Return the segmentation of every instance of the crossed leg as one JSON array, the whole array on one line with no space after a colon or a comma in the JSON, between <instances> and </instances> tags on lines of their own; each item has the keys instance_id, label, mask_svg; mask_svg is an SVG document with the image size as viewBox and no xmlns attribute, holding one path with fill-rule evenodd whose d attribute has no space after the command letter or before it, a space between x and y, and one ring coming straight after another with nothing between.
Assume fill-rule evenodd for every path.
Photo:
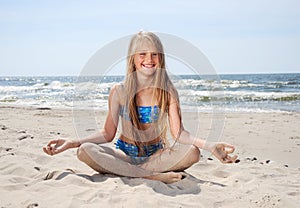
<instances>
[{"instance_id":1,"label":"crossed leg","mask_svg":"<svg viewBox=\"0 0 300 208\"><path fill-rule=\"evenodd\" d=\"M118 149L115 149L101 145L97 145L92 143L83 143L78 149L77 155L80 160L85 163L93 169L101 173L110 173L123 176L136 177L140 177L154 180L158 180L167 183L175 182L181 180L182 174L178 172L172 172L175 171L182 171L199 161L200 152L198 148L192 145L191 146L179 144L176 144L175 148L161 150L152 155L147 162L139 165L135 165L131 163L131 159L125 153Z\"/></svg>"}]
</instances>

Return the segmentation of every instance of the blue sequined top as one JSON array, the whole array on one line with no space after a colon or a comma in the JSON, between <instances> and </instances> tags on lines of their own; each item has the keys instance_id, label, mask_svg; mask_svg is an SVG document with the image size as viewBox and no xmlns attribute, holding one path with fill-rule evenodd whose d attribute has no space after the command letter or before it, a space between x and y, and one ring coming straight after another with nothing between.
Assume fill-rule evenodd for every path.
<instances>
[{"instance_id":1,"label":"blue sequined top","mask_svg":"<svg viewBox=\"0 0 300 208\"><path fill-rule=\"evenodd\" d=\"M139 106L137 107L137 111L139 118L139 122L144 124L149 123L155 122L158 120L159 116L160 109L159 108L156 104L155 106ZM129 117L129 113L127 109L123 106L120 106L120 115L127 120L131 120Z\"/></svg>"}]
</instances>

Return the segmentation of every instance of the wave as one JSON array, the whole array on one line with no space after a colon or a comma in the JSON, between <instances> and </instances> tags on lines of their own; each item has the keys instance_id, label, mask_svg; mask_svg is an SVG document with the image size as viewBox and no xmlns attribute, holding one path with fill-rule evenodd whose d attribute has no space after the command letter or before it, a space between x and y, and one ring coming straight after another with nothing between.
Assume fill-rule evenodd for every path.
<instances>
[{"instance_id":1,"label":"wave","mask_svg":"<svg viewBox=\"0 0 300 208\"><path fill-rule=\"evenodd\" d=\"M187 89L196 90L231 90L248 90L253 91L251 90L264 91L266 90L271 91L273 90L278 91L284 91L288 89L296 91L296 90L300 91L300 82L296 81L291 81L285 82L279 81L275 81L264 83L254 83L249 81L243 80L200 80L187 79L183 80L176 80L174 83L175 87L179 90Z\"/></svg>"},{"instance_id":2,"label":"wave","mask_svg":"<svg viewBox=\"0 0 300 208\"><path fill-rule=\"evenodd\" d=\"M194 101L209 102L214 100L227 101L245 102L270 101L300 101L300 93L267 92L245 91L205 91L183 90L179 90L179 94L181 99L190 99Z\"/></svg>"},{"instance_id":3,"label":"wave","mask_svg":"<svg viewBox=\"0 0 300 208\"><path fill-rule=\"evenodd\" d=\"M277 76L271 79L267 76L252 75L242 76L228 75L219 80L205 79L199 79L199 76L188 76L178 79L174 79L173 83L179 92L181 104L193 107L199 107L203 110L214 104L225 105L224 108L245 109L261 109L266 110L291 109L300 112L299 105L300 107L300 79L290 75L282 76ZM124 78L119 77L106 77L102 78L96 77L80 77L80 79L76 77L0 77L0 103L8 103L32 105L40 105L68 107L89 107L106 109L108 96L113 85Z\"/></svg>"}]
</instances>

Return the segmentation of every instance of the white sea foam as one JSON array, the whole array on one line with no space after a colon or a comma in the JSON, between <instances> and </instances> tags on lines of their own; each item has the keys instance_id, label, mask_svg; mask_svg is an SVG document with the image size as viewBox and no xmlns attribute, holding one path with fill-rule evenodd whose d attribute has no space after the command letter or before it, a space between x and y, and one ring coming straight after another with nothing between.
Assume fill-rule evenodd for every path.
<instances>
[{"instance_id":1,"label":"white sea foam","mask_svg":"<svg viewBox=\"0 0 300 208\"><path fill-rule=\"evenodd\" d=\"M173 82L179 93L181 102L183 109L191 111L201 111L210 112L212 105L222 106L225 111L236 112L252 112L295 111L300 112L300 83L298 74L294 75L285 74L280 76L242 75L228 75L219 80L215 79L204 78L200 79L199 76L178 76ZM107 77L105 79L94 77L14 77L0 77L0 102L14 104L22 105L43 106L65 108L91 108L107 110L107 101L110 90L114 84L124 79L124 77Z\"/></svg>"}]
</instances>

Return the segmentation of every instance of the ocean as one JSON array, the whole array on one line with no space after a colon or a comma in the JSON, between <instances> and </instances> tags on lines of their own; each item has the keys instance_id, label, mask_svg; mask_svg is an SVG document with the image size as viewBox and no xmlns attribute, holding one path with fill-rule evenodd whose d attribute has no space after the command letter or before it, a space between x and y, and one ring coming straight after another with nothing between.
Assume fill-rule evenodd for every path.
<instances>
[{"instance_id":1,"label":"ocean","mask_svg":"<svg viewBox=\"0 0 300 208\"><path fill-rule=\"evenodd\" d=\"M172 77L173 82L179 92L181 105L183 111L209 112L216 108L224 110L226 112L300 112L300 73L288 73L284 74L240 74L218 75L217 79L210 76L190 75L180 75ZM15 105L55 108L65 108L70 109L74 108L107 110L107 100L111 88L115 83L122 82L124 78L123 76L87 77L69 76L40 76L36 77L32 76L20 77L15 76L11 77L3 75L0 79L0 103L4 104Z\"/></svg>"}]
</instances>

